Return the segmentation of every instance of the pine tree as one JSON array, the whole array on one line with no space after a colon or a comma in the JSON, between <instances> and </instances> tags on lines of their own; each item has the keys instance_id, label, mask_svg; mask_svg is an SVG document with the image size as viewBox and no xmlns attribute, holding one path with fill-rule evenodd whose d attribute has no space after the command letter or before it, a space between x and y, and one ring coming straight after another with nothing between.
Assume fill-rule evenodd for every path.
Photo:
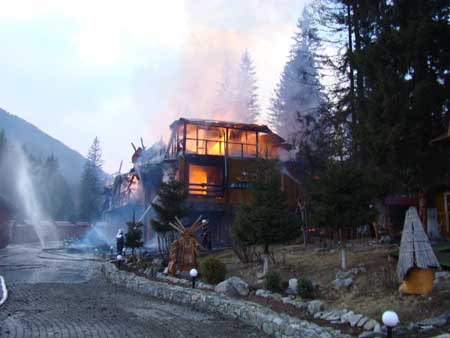
<instances>
[{"instance_id":1,"label":"pine tree","mask_svg":"<svg viewBox=\"0 0 450 338\"><path fill-rule=\"evenodd\" d=\"M249 204L243 204L237 209L232 227L232 231L235 238L242 243L248 245L262 245L263 249L264 265L264 274L268 273L269 255L269 245L283 243L296 238L299 234L300 226L297 222L292 212L288 208L286 204L286 198L280 190L280 175L275 165L275 162L264 160L259 160L249 172L251 200Z\"/></svg>"},{"instance_id":2,"label":"pine tree","mask_svg":"<svg viewBox=\"0 0 450 338\"><path fill-rule=\"evenodd\" d=\"M224 117L230 120L248 123L257 123L260 116L260 108L258 102L256 78L256 74L253 62L248 51L245 51L241 58L238 67L227 59L223 67L222 78L218 85L217 94L213 109L214 117L218 119L224 119Z\"/></svg>"},{"instance_id":3,"label":"pine tree","mask_svg":"<svg viewBox=\"0 0 450 338\"><path fill-rule=\"evenodd\" d=\"M236 91L236 97L237 105L236 103L237 114L242 121L248 123L257 123L260 116L260 108L258 102L256 78L256 74L253 62L247 50L242 54L237 81Z\"/></svg>"},{"instance_id":4,"label":"pine tree","mask_svg":"<svg viewBox=\"0 0 450 338\"><path fill-rule=\"evenodd\" d=\"M231 120L237 120L238 117L236 113L236 70L232 62L228 59L224 62L222 73L222 77L219 82L217 87L217 91L214 103L212 109L214 118L219 120L223 120L225 116Z\"/></svg>"},{"instance_id":5,"label":"pine tree","mask_svg":"<svg viewBox=\"0 0 450 338\"><path fill-rule=\"evenodd\" d=\"M154 231L157 233L158 243L158 249L163 260L167 262L169 257L169 252L170 246L174 239L174 233L169 223L174 221L176 217L181 218L187 215L188 211L185 205L185 202L187 198L187 192L183 183L171 177L168 182L163 182L158 193L158 199L157 203L152 203L152 207L156 212L158 216L156 219L151 219L151 223Z\"/></svg>"},{"instance_id":6,"label":"pine tree","mask_svg":"<svg viewBox=\"0 0 450 338\"><path fill-rule=\"evenodd\" d=\"M101 166L102 168L101 150L99 142L96 136L89 150L87 160L85 164L81 179L80 186L79 218L88 221L92 221L100 216L100 206L101 186L102 182L101 177Z\"/></svg>"},{"instance_id":7,"label":"pine tree","mask_svg":"<svg viewBox=\"0 0 450 338\"><path fill-rule=\"evenodd\" d=\"M353 229L358 226L371 223L374 219L374 210L369 207L372 202L375 186L373 179L369 179L368 174L361 169L356 167L351 161L330 161L327 167L322 172L318 173L318 179L312 180L310 189L311 193L311 205L310 212L312 216L311 224L321 227L333 227L338 230L340 235L342 236L343 229ZM342 270L346 270L347 264L345 242L345 238L341 237L342 244L341 249L342 249L341 262Z\"/></svg>"},{"instance_id":8,"label":"pine tree","mask_svg":"<svg viewBox=\"0 0 450 338\"><path fill-rule=\"evenodd\" d=\"M331 19L326 22L326 26L335 25L346 35L345 50L334 62L345 79L342 86L332 93L335 104L334 122L346 123L346 135L348 139L349 158L367 170L374 170L383 180L388 193L411 193L429 189L436 177L443 176L448 169L448 163L442 160L442 148L430 146L429 141L447 130L449 117L448 102L450 87L448 39L450 39L449 6L448 1L364 1L330 0L325 14Z\"/></svg>"},{"instance_id":9,"label":"pine tree","mask_svg":"<svg viewBox=\"0 0 450 338\"><path fill-rule=\"evenodd\" d=\"M143 222L136 221L135 216L135 212L133 212L133 216L132 221L128 222L127 221L128 230L125 236L125 247L133 249L132 250L132 255L136 254L135 253L135 249L137 249L143 246L143 244L144 244L142 240L143 234L142 227L143 229Z\"/></svg>"},{"instance_id":10,"label":"pine tree","mask_svg":"<svg viewBox=\"0 0 450 338\"><path fill-rule=\"evenodd\" d=\"M295 146L300 146L312 142L310 135L313 131L319 119L320 108L323 102L320 83L318 77L317 67L313 51L318 41L310 21L310 9L308 6L303 12L302 17L297 23L298 31L294 38L294 44L291 49L289 59L285 66L278 84L275 90L275 96L272 100L269 122L279 135Z\"/></svg>"},{"instance_id":11,"label":"pine tree","mask_svg":"<svg viewBox=\"0 0 450 338\"><path fill-rule=\"evenodd\" d=\"M43 209L50 218L56 220L65 220L72 219L75 214L74 209L74 203L71 189L62 175L60 171L59 162L57 158L53 155L50 155L43 163L39 176L37 187L38 194L39 194Z\"/></svg>"}]
</instances>

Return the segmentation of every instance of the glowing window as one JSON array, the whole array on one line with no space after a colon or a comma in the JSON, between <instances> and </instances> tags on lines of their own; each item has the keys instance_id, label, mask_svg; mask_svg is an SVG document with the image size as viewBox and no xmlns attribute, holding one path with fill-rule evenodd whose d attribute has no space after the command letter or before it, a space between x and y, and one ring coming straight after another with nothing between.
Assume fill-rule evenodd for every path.
<instances>
[{"instance_id":1,"label":"glowing window","mask_svg":"<svg viewBox=\"0 0 450 338\"><path fill-rule=\"evenodd\" d=\"M193 164L189 164L189 193L192 195L214 195L216 196L222 194L223 184L223 171L222 167L218 166L202 165Z\"/></svg>"}]
</instances>

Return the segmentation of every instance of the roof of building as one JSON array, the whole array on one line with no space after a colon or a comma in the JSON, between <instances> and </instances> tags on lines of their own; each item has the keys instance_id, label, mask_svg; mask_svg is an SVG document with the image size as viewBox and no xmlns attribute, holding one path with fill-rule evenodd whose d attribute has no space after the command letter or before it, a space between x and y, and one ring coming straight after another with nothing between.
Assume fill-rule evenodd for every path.
<instances>
[{"instance_id":1,"label":"roof of building","mask_svg":"<svg viewBox=\"0 0 450 338\"><path fill-rule=\"evenodd\" d=\"M171 129L178 125L180 123L189 123L197 125L211 126L214 127L231 128L255 131L269 133L273 132L265 125L246 123L227 121L213 120L207 119L185 118L182 117L174 121L170 126Z\"/></svg>"},{"instance_id":2,"label":"roof of building","mask_svg":"<svg viewBox=\"0 0 450 338\"><path fill-rule=\"evenodd\" d=\"M449 122L449 127L447 133L443 133L443 134L433 139L428 143L432 144L439 143L446 141L450 141L450 124Z\"/></svg>"},{"instance_id":3,"label":"roof of building","mask_svg":"<svg viewBox=\"0 0 450 338\"><path fill-rule=\"evenodd\" d=\"M404 280L405 277L411 268L416 267L423 269L432 268L440 268L439 262L433 250L426 234L416 208L414 207L410 207L405 216L405 221L401 241L399 253L399 259L397 269L397 273L400 279Z\"/></svg>"}]
</instances>

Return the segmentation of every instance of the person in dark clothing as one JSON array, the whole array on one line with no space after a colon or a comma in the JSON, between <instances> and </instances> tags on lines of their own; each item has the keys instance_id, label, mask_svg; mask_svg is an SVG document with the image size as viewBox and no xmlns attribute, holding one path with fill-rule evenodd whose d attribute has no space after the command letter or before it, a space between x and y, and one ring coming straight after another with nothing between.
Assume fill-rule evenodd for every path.
<instances>
[{"instance_id":1,"label":"person in dark clothing","mask_svg":"<svg viewBox=\"0 0 450 338\"><path fill-rule=\"evenodd\" d=\"M212 249L210 235L209 226L207 225L205 225L202 230L201 235L202 244L206 249L210 250Z\"/></svg>"},{"instance_id":2,"label":"person in dark clothing","mask_svg":"<svg viewBox=\"0 0 450 338\"><path fill-rule=\"evenodd\" d=\"M122 229L119 229L116 236L116 241L117 255L122 255L124 247L125 242Z\"/></svg>"}]
</instances>

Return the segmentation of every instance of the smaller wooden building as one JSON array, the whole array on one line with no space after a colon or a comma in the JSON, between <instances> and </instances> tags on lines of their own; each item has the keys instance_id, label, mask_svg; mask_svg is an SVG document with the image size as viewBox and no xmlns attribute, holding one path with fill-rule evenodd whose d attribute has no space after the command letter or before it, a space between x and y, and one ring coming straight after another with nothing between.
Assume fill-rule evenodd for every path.
<instances>
[{"instance_id":1,"label":"smaller wooden building","mask_svg":"<svg viewBox=\"0 0 450 338\"><path fill-rule=\"evenodd\" d=\"M12 216L13 208L11 204L4 197L0 195L0 249L4 248L9 244L10 240L10 225Z\"/></svg>"},{"instance_id":2,"label":"smaller wooden building","mask_svg":"<svg viewBox=\"0 0 450 338\"><path fill-rule=\"evenodd\" d=\"M440 226L440 233L448 235L450 234L450 169L445 176L436 178L436 186L435 188L436 192L435 201L438 214L438 222ZM448 168L450 168L450 122L449 127L447 132L437 137L430 141L430 145L435 147L439 147L443 152L442 161L446 161L448 165Z\"/></svg>"}]
</instances>

